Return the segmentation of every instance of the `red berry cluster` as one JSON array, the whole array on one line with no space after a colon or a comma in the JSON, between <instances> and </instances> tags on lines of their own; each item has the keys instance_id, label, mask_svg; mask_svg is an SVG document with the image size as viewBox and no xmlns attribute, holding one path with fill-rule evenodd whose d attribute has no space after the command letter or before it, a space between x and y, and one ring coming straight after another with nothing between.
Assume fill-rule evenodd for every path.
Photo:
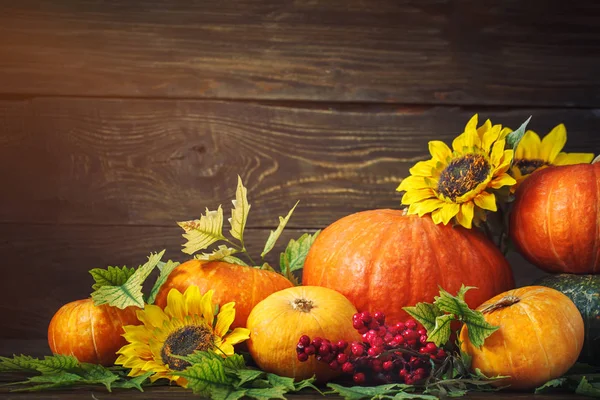
<instances>
[{"instance_id":1,"label":"red berry cluster","mask_svg":"<svg viewBox=\"0 0 600 400\"><path fill-rule=\"evenodd\" d=\"M427 342L427 331L413 319L386 326L384 313L376 312L372 315L368 312L361 312L353 315L353 326L362 336L362 342L331 341L327 339L316 337L312 339L305 335L300 337L296 349L298 360L302 362L307 361L311 355L318 361L327 363L332 370L340 370L345 374L352 375L353 381L357 384L371 384L399 382L409 384L415 384L429 376L432 366L430 360L440 361L446 358L446 352L431 342Z\"/></svg>"}]
</instances>

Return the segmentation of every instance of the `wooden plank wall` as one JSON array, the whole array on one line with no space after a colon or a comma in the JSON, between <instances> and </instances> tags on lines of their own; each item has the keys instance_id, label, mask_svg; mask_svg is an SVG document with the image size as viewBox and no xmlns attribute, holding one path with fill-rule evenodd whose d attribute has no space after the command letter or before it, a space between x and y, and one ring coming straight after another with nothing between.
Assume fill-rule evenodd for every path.
<instances>
[{"instance_id":1,"label":"wooden plank wall","mask_svg":"<svg viewBox=\"0 0 600 400\"><path fill-rule=\"evenodd\" d=\"M297 200L301 202L275 254L290 238L321 228L349 213L372 208L399 207L400 197L394 189L413 163L426 158L429 139L452 140L473 113L514 128L532 114L531 128L543 134L562 121L568 127L568 151L600 152L600 11L599 2L435 0L312 0L166 1L27 0L0 4L0 165L2 188L0 199L0 256L4 263L0 285L0 354L31 350L24 340L44 339L48 321L61 304L90 294L89 268L140 263L149 252L166 248L171 258L183 261L181 232L174 221L196 217L207 207L230 206L238 173L247 184L252 210L248 225L251 250L257 252L277 221ZM520 284L530 283L540 272L512 253L510 259Z\"/></svg>"}]
</instances>

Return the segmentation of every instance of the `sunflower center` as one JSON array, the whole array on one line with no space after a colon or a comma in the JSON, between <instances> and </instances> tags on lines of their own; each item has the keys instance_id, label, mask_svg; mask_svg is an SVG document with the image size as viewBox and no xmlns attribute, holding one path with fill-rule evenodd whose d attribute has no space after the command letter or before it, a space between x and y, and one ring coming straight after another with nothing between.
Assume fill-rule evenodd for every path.
<instances>
[{"instance_id":1,"label":"sunflower center","mask_svg":"<svg viewBox=\"0 0 600 400\"><path fill-rule=\"evenodd\" d=\"M168 364L170 369L174 370L181 371L192 364L172 355L183 356L188 355L197 350L202 351L211 350L214 346L214 337L213 333L208 327L200 326L185 326L170 334L166 340L161 350L161 357L164 364Z\"/></svg>"},{"instance_id":2,"label":"sunflower center","mask_svg":"<svg viewBox=\"0 0 600 400\"><path fill-rule=\"evenodd\" d=\"M514 159L513 165L517 167L520 171L522 175L526 175L530 174L539 168L543 166L550 165L543 160L539 159Z\"/></svg>"},{"instance_id":3,"label":"sunflower center","mask_svg":"<svg viewBox=\"0 0 600 400\"><path fill-rule=\"evenodd\" d=\"M445 169L441 172L438 185L438 192L453 201L457 198L465 194L474 189L487 178L490 171L490 166L487 160L483 155L477 154L468 154L463 157L452 160Z\"/></svg>"}]
</instances>

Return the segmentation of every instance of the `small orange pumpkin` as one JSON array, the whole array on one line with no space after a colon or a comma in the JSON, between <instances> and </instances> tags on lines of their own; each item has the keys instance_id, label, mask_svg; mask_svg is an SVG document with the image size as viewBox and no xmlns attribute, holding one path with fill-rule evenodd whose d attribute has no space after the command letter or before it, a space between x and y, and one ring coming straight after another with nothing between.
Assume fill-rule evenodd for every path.
<instances>
[{"instance_id":1,"label":"small orange pumpkin","mask_svg":"<svg viewBox=\"0 0 600 400\"><path fill-rule=\"evenodd\" d=\"M289 280L276 272L218 261L209 262L192 259L176 267L170 274L157 295L155 303L162 308L166 307L168 293L173 287L183 293L188 287L193 285L199 287L201 294L214 289L213 301L218 304L224 304L230 302L236 302L236 316L230 328L245 327L248 316L256 304L274 292L294 286Z\"/></svg>"},{"instance_id":2,"label":"small orange pumpkin","mask_svg":"<svg viewBox=\"0 0 600 400\"><path fill-rule=\"evenodd\" d=\"M303 363L297 360L296 348L300 336L307 335L311 338L319 337L332 340L361 341L361 335L353 328L352 317L357 311L350 301L341 294L328 288L313 286L299 286L282 290L271 295L256 305L248 318L247 328L251 331L248 346L251 356L262 370L301 380L315 375L318 381L325 382L340 374L331 370L327 364L318 362L313 358Z\"/></svg>"},{"instance_id":3,"label":"small orange pumpkin","mask_svg":"<svg viewBox=\"0 0 600 400\"><path fill-rule=\"evenodd\" d=\"M456 293L463 284L479 288L466 293L466 301L473 308L497 294L515 287L510 265L495 245L476 229L437 225L427 216L405 215L402 210L379 209L356 213L345 217L328 226L315 240L304 263L303 274L303 284L329 287L343 294L361 311L383 311L389 321L404 321L409 315L401 308L421 302L432 302L439 291L440 286L452 293Z\"/></svg>"},{"instance_id":4,"label":"small orange pumpkin","mask_svg":"<svg viewBox=\"0 0 600 400\"><path fill-rule=\"evenodd\" d=\"M600 273L600 163L548 167L535 172L524 181L517 190L510 221L510 236L520 253L529 261L543 270L554 273L595 274Z\"/></svg>"},{"instance_id":5,"label":"small orange pumpkin","mask_svg":"<svg viewBox=\"0 0 600 400\"><path fill-rule=\"evenodd\" d=\"M124 333L123 325L137 325L141 323L137 318L136 313L137 307L128 307L124 309L120 309L106 305L95 306L91 298L71 302L64 305L57 311L51 320L48 330L48 340L50 349L54 354L73 355L81 362L100 364L106 366L112 365L117 357L116 352L123 346L128 343L121 335Z\"/></svg>"},{"instance_id":6,"label":"small orange pumpkin","mask_svg":"<svg viewBox=\"0 0 600 400\"><path fill-rule=\"evenodd\" d=\"M508 384L514 389L531 389L562 375L575 363L582 349L584 338L584 322L575 304L564 294L554 289L540 286L528 286L505 292L481 304L477 309L483 312L486 321L500 328L487 338L480 349L471 344L468 338L468 329L464 326L460 333L463 351L472 356L472 369L479 369L487 376L510 376L498 384L502 386Z\"/></svg>"}]
</instances>

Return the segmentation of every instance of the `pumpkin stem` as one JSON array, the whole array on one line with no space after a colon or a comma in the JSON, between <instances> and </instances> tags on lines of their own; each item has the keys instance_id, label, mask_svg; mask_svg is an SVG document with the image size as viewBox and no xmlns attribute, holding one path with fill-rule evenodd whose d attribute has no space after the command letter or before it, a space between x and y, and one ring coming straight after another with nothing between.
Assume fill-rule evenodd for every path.
<instances>
[{"instance_id":1,"label":"pumpkin stem","mask_svg":"<svg viewBox=\"0 0 600 400\"><path fill-rule=\"evenodd\" d=\"M511 306L519 302L520 298L516 296L512 295L509 295L504 297L495 303L489 305L482 309L481 312L485 314L490 313L496 310Z\"/></svg>"},{"instance_id":2,"label":"pumpkin stem","mask_svg":"<svg viewBox=\"0 0 600 400\"><path fill-rule=\"evenodd\" d=\"M310 300L302 298L297 298L299 299L295 299L292 303L292 306L294 310L298 310L302 312L308 313L311 309L315 307L313 302Z\"/></svg>"}]
</instances>

